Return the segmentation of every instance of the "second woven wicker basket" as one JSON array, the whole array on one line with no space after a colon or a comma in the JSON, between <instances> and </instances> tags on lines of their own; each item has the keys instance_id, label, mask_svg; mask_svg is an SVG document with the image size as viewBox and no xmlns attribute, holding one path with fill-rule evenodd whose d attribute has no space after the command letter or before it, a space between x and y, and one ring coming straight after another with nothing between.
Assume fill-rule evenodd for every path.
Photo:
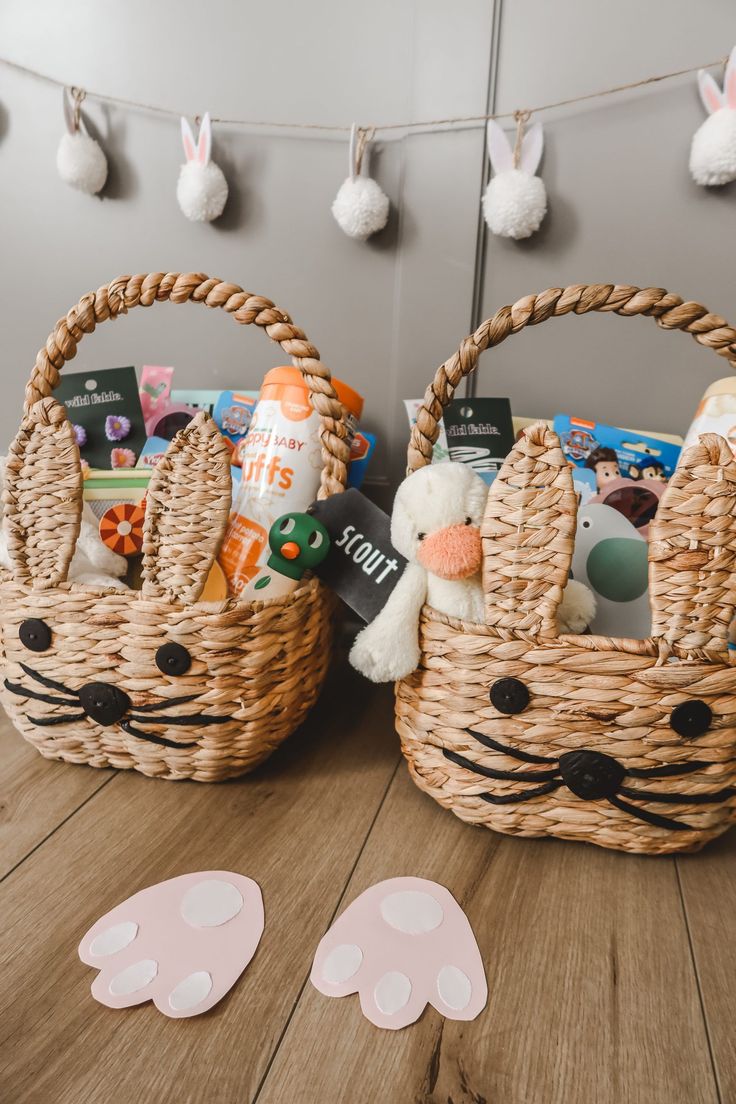
<instances>
[{"instance_id":1,"label":"second woven wicker basket","mask_svg":"<svg viewBox=\"0 0 736 1104\"><path fill-rule=\"evenodd\" d=\"M397 685L396 725L414 781L440 803L468 822L523 836L556 836L634 852L663 853L698 849L736 821L736 667L729 665L727 637L736 604L736 463L724 439L708 434L685 454L661 501L649 535L652 636L646 640L557 635L555 613L569 574L576 523L576 501L569 467L555 433L539 422L519 439L490 490L482 534L486 624L462 623L425 607L420 624L421 661L417 671ZM526 327L560 315L598 311L653 316L663 329L682 329L736 365L736 332L724 320L661 290L599 285L553 289L506 307L482 325L437 372L418 417L409 449L410 471L429 462L443 408L462 378L475 369L480 352Z\"/></svg>"}]
</instances>

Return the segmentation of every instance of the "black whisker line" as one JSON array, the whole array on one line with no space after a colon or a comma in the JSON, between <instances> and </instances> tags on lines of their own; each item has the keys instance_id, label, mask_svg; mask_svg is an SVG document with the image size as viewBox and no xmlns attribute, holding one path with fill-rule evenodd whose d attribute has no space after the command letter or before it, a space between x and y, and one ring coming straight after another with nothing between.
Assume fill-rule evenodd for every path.
<instances>
[{"instance_id":1,"label":"black whisker line","mask_svg":"<svg viewBox=\"0 0 736 1104\"><path fill-rule=\"evenodd\" d=\"M21 663L19 665L26 674L41 684L47 687L71 696L75 698L79 696L77 692L70 689L62 684L51 679L35 671L25 664Z\"/></svg>"},{"instance_id":2,"label":"black whisker line","mask_svg":"<svg viewBox=\"0 0 736 1104\"><path fill-rule=\"evenodd\" d=\"M128 721L121 721L120 726L126 733L159 745L175 749L187 749L198 746L196 743L178 743L156 735L137 729Z\"/></svg>"},{"instance_id":3,"label":"black whisker line","mask_svg":"<svg viewBox=\"0 0 736 1104\"><path fill-rule=\"evenodd\" d=\"M558 771L554 769L546 771L507 771L494 769L472 761L461 755L449 749L443 749L444 756L450 761L463 768L486 777L498 780L503 780L539 782L555 779Z\"/></svg>"},{"instance_id":4,"label":"black whisker line","mask_svg":"<svg viewBox=\"0 0 736 1104\"><path fill-rule=\"evenodd\" d=\"M661 778L681 776L703 770L714 765L706 762L694 760L686 763L674 764L665 764L661 766L648 768L627 768L627 775L637 778Z\"/></svg>"},{"instance_id":5,"label":"black whisker line","mask_svg":"<svg viewBox=\"0 0 736 1104\"><path fill-rule=\"evenodd\" d=\"M731 787L708 793L674 794L664 793L657 791L649 791L621 785L618 792L627 797L640 800L672 804L717 804L729 799L736 793L735 789Z\"/></svg>"},{"instance_id":6,"label":"black whisker line","mask_svg":"<svg viewBox=\"0 0 736 1104\"><path fill-rule=\"evenodd\" d=\"M164 708L168 708L191 702L197 700L198 696L197 694L164 700L157 702L141 705L137 705L134 707L138 713L149 712L154 712L159 709Z\"/></svg>"},{"instance_id":7,"label":"black whisker line","mask_svg":"<svg viewBox=\"0 0 736 1104\"><path fill-rule=\"evenodd\" d=\"M85 713L60 715L43 718L38 718L28 717L28 720L34 725L42 727L52 726L75 722L85 719L86 715Z\"/></svg>"},{"instance_id":8,"label":"black whisker line","mask_svg":"<svg viewBox=\"0 0 736 1104\"><path fill-rule=\"evenodd\" d=\"M615 796L609 796L608 800L610 804L622 811L654 826L677 831L694 831L690 825L634 806Z\"/></svg>"},{"instance_id":9,"label":"black whisker line","mask_svg":"<svg viewBox=\"0 0 736 1104\"><path fill-rule=\"evenodd\" d=\"M74 706L79 703L73 698L67 698L55 697L22 687L20 684L15 684L5 678L4 683L5 688L12 693L25 698L56 705L61 705Z\"/></svg>"},{"instance_id":10,"label":"black whisker line","mask_svg":"<svg viewBox=\"0 0 736 1104\"><path fill-rule=\"evenodd\" d=\"M519 749L512 748L498 742L490 737L476 731L470 728L465 730L485 747L505 754L520 761L532 764L554 765L557 761L553 759L549 759L526 752Z\"/></svg>"},{"instance_id":11,"label":"black whisker line","mask_svg":"<svg viewBox=\"0 0 736 1104\"><path fill-rule=\"evenodd\" d=\"M202 714L187 716L151 715L144 717L131 713L130 719L139 723L177 725L189 726L196 725L207 726L227 723L233 718L227 717L219 717Z\"/></svg>"},{"instance_id":12,"label":"black whisker line","mask_svg":"<svg viewBox=\"0 0 736 1104\"><path fill-rule=\"evenodd\" d=\"M562 785L562 781L553 781L544 785L519 793L503 795L496 795L488 793L482 793L478 795L482 799L487 802L496 805L501 805L512 804L525 801L551 793L558 789Z\"/></svg>"}]
</instances>

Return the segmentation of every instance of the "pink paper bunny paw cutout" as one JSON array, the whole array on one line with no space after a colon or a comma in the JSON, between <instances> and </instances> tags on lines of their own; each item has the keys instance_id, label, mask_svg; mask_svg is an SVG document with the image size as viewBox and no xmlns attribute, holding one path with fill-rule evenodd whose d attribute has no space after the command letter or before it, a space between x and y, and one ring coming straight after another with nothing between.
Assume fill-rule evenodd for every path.
<instances>
[{"instance_id":1,"label":"pink paper bunny paw cutout","mask_svg":"<svg viewBox=\"0 0 736 1104\"><path fill-rule=\"evenodd\" d=\"M96 1000L111 1008L123 1008L152 1000L161 1013L173 1018L189 1017L209 1010L229 991L253 957L264 929L264 911L260 888L252 879L225 870L186 874L146 888L112 909L90 928L79 945L80 960L100 970L90 989Z\"/></svg>"},{"instance_id":2,"label":"pink paper bunny paw cutout","mask_svg":"<svg viewBox=\"0 0 736 1104\"><path fill-rule=\"evenodd\" d=\"M448 890L435 882L413 877L400 877L377 883L353 901L319 943L311 973L312 984L326 996L339 997L358 992L363 1014L378 1027L398 1029L417 1021L428 1002L447 1019L472 1020L484 1009L487 998L487 985L481 956L467 917Z\"/></svg>"}]
</instances>

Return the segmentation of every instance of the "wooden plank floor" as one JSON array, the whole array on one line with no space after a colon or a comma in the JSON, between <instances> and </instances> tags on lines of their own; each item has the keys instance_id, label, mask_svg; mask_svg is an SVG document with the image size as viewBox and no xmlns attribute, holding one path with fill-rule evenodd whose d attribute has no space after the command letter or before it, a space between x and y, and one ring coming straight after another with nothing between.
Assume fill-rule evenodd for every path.
<instances>
[{"instance_id":1,"label":"wooden plank floor","mask_svg":"<svg viewBox=\"0 0 736 1104\"><path fill-rule=\"evenodd\" d=\"M225 785L175 784L44 761L3 721L0 735L0 1102L14 1104L342 1104L735 1104L736 1092L736 835L732 833L697 857L646 859L555 841L522 841L468 827L438 807L410 783L393 731L391 690L369 686L346 668L338 669L306 725L258 773ZM227 868L255 877L263 889L267 927L253 962L231 993L211 1013L185 1021L168 1020L149 1005L118 1012L97 1005L88 994L93 972L78 961L75 947L89 924L114 904L146 885L189 870ZM374 881L403 874L432 878L446 885L465 908L476 933L489 977L489 1006L473 1024L445 1021L431 1008L406 1031L380 1031L361 1017L357 999L327 1000L307 982L313 951L336 914Z\"/></svg>"}]
</instances>

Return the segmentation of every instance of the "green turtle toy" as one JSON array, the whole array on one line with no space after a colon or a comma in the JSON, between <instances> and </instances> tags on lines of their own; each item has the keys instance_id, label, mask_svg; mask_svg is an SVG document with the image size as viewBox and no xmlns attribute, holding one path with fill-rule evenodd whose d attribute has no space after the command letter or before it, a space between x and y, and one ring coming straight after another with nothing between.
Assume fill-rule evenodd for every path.
<instances>
[{"instance_id":1,"label":"green turtle toy","mask_svg":"<svg viewBox=\"0 0 736 1104\"><path fill-rule=\"evenodd\" d=\"M286 595L295 589L306 571L319 565L326 557L330 544L328 532L320 522L309 514L294 512L281 515L271 526L268 539L271 552L266 564L248 583L240 595L245 599L268 599Z\"/></svg>"}]
</instances>

